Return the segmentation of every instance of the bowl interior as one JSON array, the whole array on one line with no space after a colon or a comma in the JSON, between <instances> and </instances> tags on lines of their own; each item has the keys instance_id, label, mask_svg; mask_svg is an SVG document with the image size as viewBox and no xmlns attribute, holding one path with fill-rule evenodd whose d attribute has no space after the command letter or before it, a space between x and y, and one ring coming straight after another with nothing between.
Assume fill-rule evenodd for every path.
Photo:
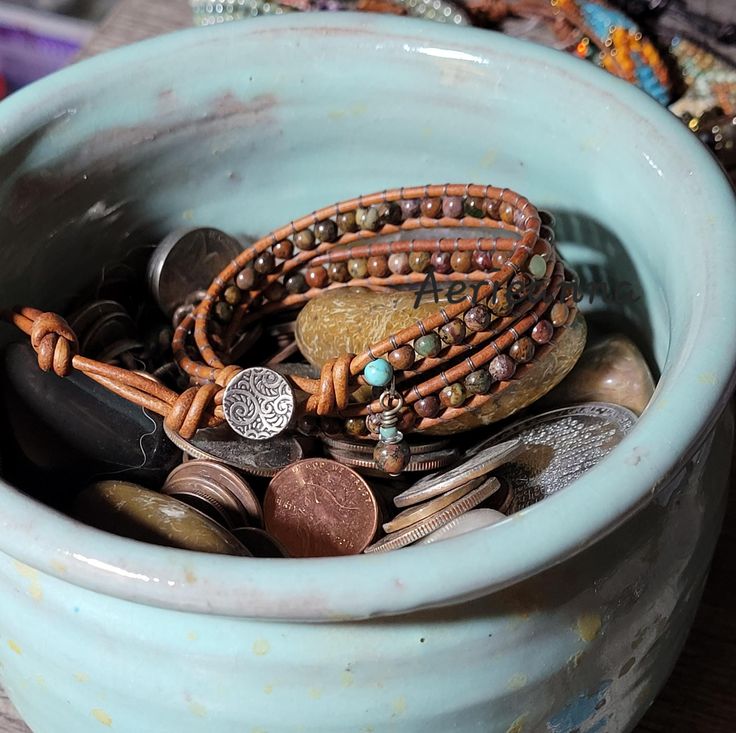
<instances>
[{"instance_id":1,"label":"bowl interior","mask_svg":"<svg viewBox=\"0 0 736 733\"><path fill-rule=\"evenodd\" d=\"M0 540L1 549L50 572L59 553L72 565L72 581L131 599L178 607L257 616L317 618L372 615L439 603L502 586L564 558L625 519L711 423L731 385L736 346L718 332L736 301L727 279L736 266L732 237L736 220L731 190L710 156L677 120L640 92L598 70L557 53L485 31L451 28L405 19L346 14L271 18L209 30L189 31L105 55L43 81L0 106L0 228L3 246L2 301L59 310L108 263L176 228L210 224L234 233L256 237L316 208L383 188L446 182L485 183L513 188L556 214L562 250L587 282L603 282L616 301L604 306L630 324L662 377L653 403L630 438L602 464L564 492L494 528L436 546L409 549L386 556L304 561L241 561L143 546L76 525L8 488L0 491L1 511L17 519ZM457 567L458 558L510 546L521 549L490 567ZM207 602L183 580L193 564L220 589ZM433 578L397 591L392 582L426 561L436 569ZM23 542L27 516L38 542Z\"/></svg>"}]
</instances>

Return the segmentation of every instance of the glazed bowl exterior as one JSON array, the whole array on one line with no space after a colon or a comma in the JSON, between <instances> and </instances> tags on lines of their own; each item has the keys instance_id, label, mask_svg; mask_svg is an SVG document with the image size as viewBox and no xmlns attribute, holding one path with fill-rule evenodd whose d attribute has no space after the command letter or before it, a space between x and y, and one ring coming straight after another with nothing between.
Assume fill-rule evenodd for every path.
<instances>
[{"instance_id":1,"label":"glazed bowl exterior","mask_svg":"<svg viewBox=\"0 0 736 733\"><path fill-rule=\"evenodd\" d=\"M205 555L144 545L84 527L3 484L0 494L0 680L35 733L313 733L568 733L629 732L657 693L674 662L696 609L722 517L734 433L728 403L736 357L733 337L736 207L726 180L707 152L681 124L645 95L587 64L489 32L367 15L316 14L265 19L165 37L80 64L25 90L0 106L0 208L2 305L22 303L58 310L111 259L181 226L213 225L238 234L258 235L325 204L387 187L449 181L507 185L557 213L563 251L584 276L599 273L630 285L630 297L609 307L635 327L661 377L654 399L634 430L612 454L568 489L492 528L446 542L376 556L302 560L258 560Z\"/></svg>"}]
</instances>

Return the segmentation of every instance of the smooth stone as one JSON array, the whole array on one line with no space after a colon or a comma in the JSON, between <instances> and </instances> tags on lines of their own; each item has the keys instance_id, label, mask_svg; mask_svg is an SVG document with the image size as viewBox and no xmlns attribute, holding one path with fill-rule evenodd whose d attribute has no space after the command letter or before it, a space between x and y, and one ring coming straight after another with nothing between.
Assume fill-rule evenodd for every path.
<instances>
[{"instance_id":1,"label":"smooth stone","mask_svg":"<svg viewBox=\"0 0 736 733\"><path fill-rule=\"evenodd\" d=\"M626 407L639 415L644 411L654 392L655 384L651 373L643 356L631 339L622 334L615 334L603 338L587 347L572 372L552 391L545 397L545 404L549 406L563 406L588 401L609 402Z\"/></svg>"},{"instance_id":2,"label":"smooth stone","mask_svg":"<svg viewBox=\"0 0 736 733\"><path fill-rule=\"evenodd\" d=\"M8 463L22 481L43 485L79 484L115 474L119 477L153 485L162 480L181 461L181 453L165 436L162 418L121 398L77 371L64 378L40 370L35 353L28 342L17 342L7 346L2 359L3 387L10 441L16 444L7 451Z\"/></svg>"},{"instance_id":3,"label":"smooth stone","mask_svg":"<svg viewBox=\"0 0 736 733\"><path fill-rule=\"evenodd\" d=\"M296 341L301 354L312 364L320 368L326 361L343 353L362 353L371 345L437 312L444 302L435 303L430 295L415 309L416 294L412 292L374 292L365 288L347 287L326 292L308 303L301 311L296 322Z\"/></svg>"},{"instance_id":4,"label":"smooth stone","mask_svg":"<svg viewBox=\"0 0 736 733\"><path fill-rule=\"evenodd\" d=\"M542 357L536 356L534 361L524 366L523 377L519 377L519 372L510 380L508 386L500 392L492 395L482 406L472 411L467 411L457 418L437 425L421 432L426 435L446 435L473 429L499 421L532 404L560 383L572 369L580 357L585 346L587 330L584 318L579 312L574 321L569 327L562 329L552 342L553 346Z\"/></svg>"},{"instance_id":5,"label":"smooth stone","mask_svg":"<svg viewBox=\"0 0 736 733\"><path fill-rule=\"evenodd\" d=\"M81 491L75 499L73 513L77 519L97 528L117 535L157 545L195 551L237 556L251 556L250 552L229 532L208 517L175 498L162 495L129 482L110 480L96 483Z\"/></svg>"}]
</instances>

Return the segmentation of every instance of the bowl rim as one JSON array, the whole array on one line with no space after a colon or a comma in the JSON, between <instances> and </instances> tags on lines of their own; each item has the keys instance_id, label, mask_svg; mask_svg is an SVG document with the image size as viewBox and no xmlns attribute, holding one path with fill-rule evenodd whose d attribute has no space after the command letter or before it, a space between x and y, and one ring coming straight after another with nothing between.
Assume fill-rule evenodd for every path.
<instances>
[{"instance_id":1,"label":"bowl rim","mask_svg":"<svg viewBox=\"0 0 736 733\"><path fill-rule=\"evenodd\" d=\"M634 430L614 452L567 489L487 530L470 533L446 542L406 548L400 552L337 558L277 560L236 558L162 548L107 534L62 515L0 481L0 551L18 562L83 588L134 602L185 611L253 618L335 621L390 615L459 601L496 591L567 559L602 538L648 502L704 440L727 403L736 379L736 339L726 339L713 351L714 319L728 329L726 314L736 312L736 293L729 283L730 273L736 273L736 249L732 242L736 224L736 204L732 188L712 156L687 128L664 108L630 85L560 52L481 29L444 26L419 20L353 13L288 14L204 29L189 29L121 48L64 69L13 95L0 106L0 151L29 127L29 121L50 113L48 100L59 96L59 88L90 87L112 78L124 78L126 67L193 48L278 34L299 33L301 42L335 34L354 34L404 46L408 52L438 51L470 60L512 54L518 62L541 64L616 101L644 123L675 143L679 153L688 160L715 217L709 239L712 256L696 258L693 277L708 287L694 303L684 348L674 358L670 353L654 398ZM670 393L688 388L691 400L670 399ZM595 491L597 500L580 508L580 502ZM669 450L650 450L652 439ZM491 555L493 564L480 560Z\"/></svg>"}]
</instances>

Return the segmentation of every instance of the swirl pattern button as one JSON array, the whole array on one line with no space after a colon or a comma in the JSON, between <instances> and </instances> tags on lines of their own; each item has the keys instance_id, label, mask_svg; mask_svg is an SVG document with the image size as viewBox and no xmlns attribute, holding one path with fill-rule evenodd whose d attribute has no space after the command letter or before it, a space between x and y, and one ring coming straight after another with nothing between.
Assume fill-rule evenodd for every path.
<instances>
[{"instance_id":1,"label":"swirl pattern button","mask_svg":"<svg viewBox=\"0 0 736 733\"><path fill-rule=\"evenodd\" d=\"M262 367L252 367L243 370L230 381L225 390L223 397L223 409L226 421L233 431L246 438L254 440L268 440L284 432L291 423L295 409L294 395L290 385L285 378L273 370Z\"/></svg>"}]
</instances>

